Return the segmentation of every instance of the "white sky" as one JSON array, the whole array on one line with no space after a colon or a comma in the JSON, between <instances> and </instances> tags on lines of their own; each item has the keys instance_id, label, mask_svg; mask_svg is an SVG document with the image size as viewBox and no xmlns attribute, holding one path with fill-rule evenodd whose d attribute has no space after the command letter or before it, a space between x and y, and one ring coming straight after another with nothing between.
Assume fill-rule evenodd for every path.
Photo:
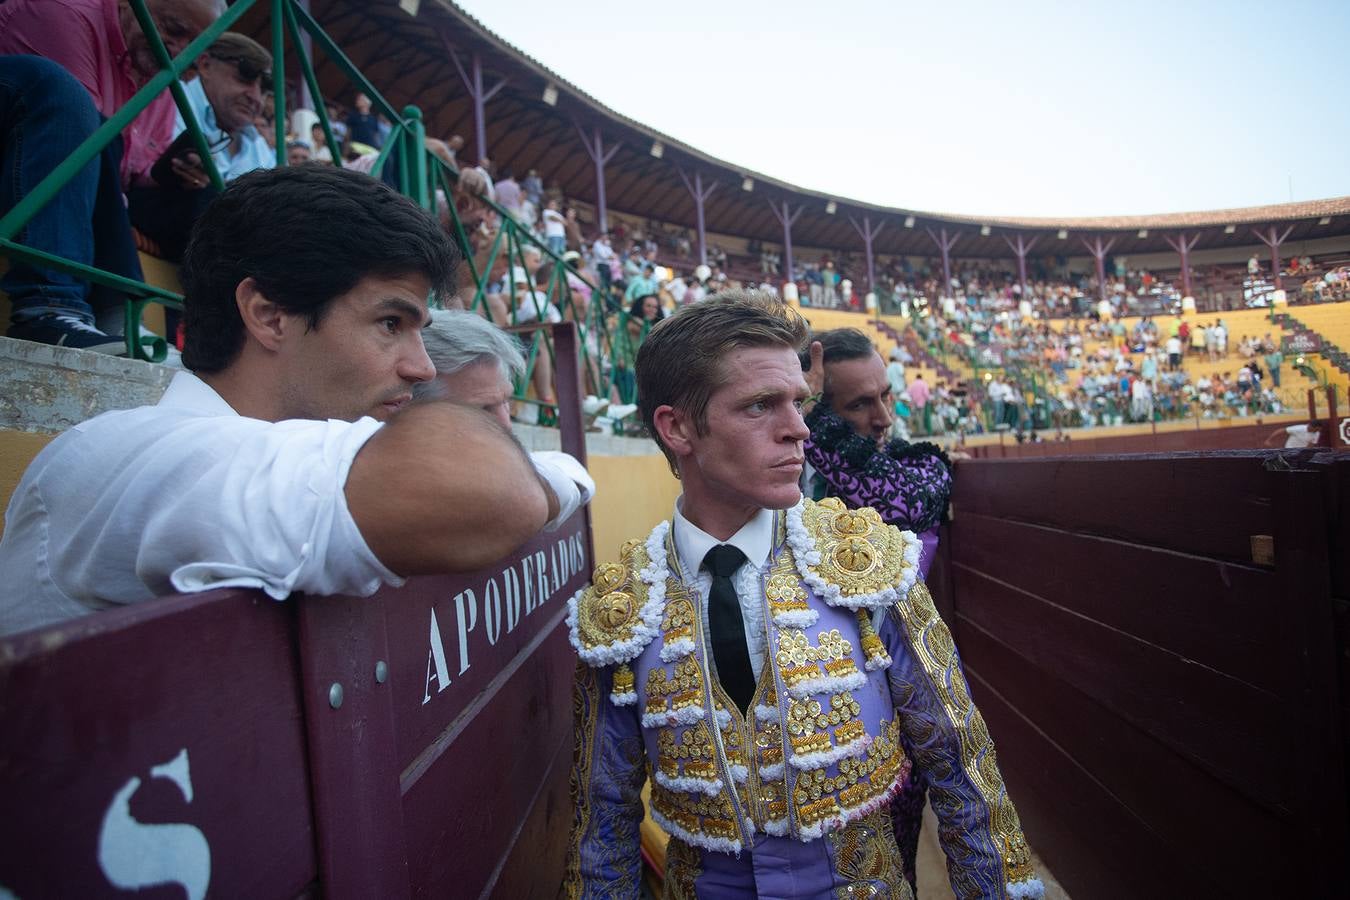
<instances>
[{"instance_id":1,"label":"white sky","mask_svg":"<svg viewBox=\"0 0 1350 900\"><path fill-rule=\"evenodd\" d=\"M884 205L968 214L1074 216L1204 210L1350 195L1350 0L1289 0L1285 2L1120 0L915 3L910 0L783 0L773 3L703 0L621 4L595 0L455 0L491 30L613 109L723 160L800 186Z\"/></svg>"}]
</instances>

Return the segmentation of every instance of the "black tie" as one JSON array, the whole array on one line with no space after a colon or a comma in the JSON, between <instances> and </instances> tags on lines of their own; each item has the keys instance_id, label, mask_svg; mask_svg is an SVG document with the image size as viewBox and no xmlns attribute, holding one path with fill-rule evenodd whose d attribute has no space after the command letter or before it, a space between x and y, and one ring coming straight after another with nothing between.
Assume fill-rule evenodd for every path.
<instances>
[{"instance_id":1,"label":"black tie","mask_svg":"<svg viewBox=\"0 0 1350 900\"><path fill-rule=\"evenodd\" d=\"M743 712L748 710L756 687L747 644L741 608L730 576L747 560L741 550L731 545L719 545L709 550L702 563L712 576L708 612L713 656L721 684L729 697Z\"/></svg>"}]
</instances>

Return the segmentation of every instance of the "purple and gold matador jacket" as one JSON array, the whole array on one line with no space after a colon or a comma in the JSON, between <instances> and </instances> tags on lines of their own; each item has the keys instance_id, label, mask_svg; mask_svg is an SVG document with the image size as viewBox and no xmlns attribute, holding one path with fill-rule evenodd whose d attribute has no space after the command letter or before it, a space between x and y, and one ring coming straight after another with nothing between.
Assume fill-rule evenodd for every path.
<instances>
[{"instance_id":1,"label":"purple and gold matador jacket","mask_svg":"<svg viewBox=\"0 0 1350 900\"><path fill-rule=\"evenodd\" d=\"M581 659L575 698L576 742L572 787L576 805L565 886L572 897L638 897L640 890L641 788L651 776L651 817L670 834L665 881L666 897L744 898L912 897L894 837L889 803L915 764L930 792L953 888L959 898L1040 897L1043 891L999 771L988 729L970 698L952 638L918 575L920 544L914 535L885 524L872 508L849 510L838 499L804 500L777 518L773 553L760 571L770 648L749 713L744 715L722 691L709 655L694 573L680 572L668 521L621 548L621 561L598 566L591 585L570 601L570 638Z\"/></svg>"}]
</instances>

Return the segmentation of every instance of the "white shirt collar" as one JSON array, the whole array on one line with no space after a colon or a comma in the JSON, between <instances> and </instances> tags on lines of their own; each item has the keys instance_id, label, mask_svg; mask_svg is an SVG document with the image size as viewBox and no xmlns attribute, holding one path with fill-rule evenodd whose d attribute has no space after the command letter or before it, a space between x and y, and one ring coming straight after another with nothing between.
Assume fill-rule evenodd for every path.
<instances>
[{"instance_id":1,"label":"white shirt collar","mask_svg":"<svg viewBox=\"0 0 1350 900\"><path fill-rule=\"evenodd\" d=\"M236 411L208 384L189 371L180 371L174 377L157 405L164 407L186 408L208 415L239 415Z\"/></svg>"},{"instance_id":2,"label":"white shirt collar","mask_svg":"<svg viewBox=\"0 0 1350 900\"><path fill-rule=\"evenodd\" d=\"M726 541L721 541L696 526L684 516L681 509L683 500L682 495L676 502L673 523L674 541L680 564L686 578L693 579L697 577L703 560L709 550L720 544L725 543L736 546L757 569L768 559L772 550L774 514L772 510L762 509Z\"/></svg>"}]
</instances>

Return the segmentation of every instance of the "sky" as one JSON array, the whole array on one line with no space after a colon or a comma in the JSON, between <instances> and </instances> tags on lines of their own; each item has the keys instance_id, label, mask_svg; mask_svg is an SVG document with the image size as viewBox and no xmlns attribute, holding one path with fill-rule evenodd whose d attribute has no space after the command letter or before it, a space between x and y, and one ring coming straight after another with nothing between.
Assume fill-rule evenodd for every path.
<instances>
[{"instance_id":1,"label":"sky","mask_svg":"<svg viewBox=\"0 0 1350 900\"><path fill-rule=\"evenodd\" d=\"M489 29L612 109L729 163L809 189L888 206L975 215L1074 216L1139 214L1217 209L1350 195L1350 0L1288 0L1282 3L1132 0L1068 2L793 0L769 3L714 0L620 4L598 0L455 0Z\"/></svg>"}]
</instances>

